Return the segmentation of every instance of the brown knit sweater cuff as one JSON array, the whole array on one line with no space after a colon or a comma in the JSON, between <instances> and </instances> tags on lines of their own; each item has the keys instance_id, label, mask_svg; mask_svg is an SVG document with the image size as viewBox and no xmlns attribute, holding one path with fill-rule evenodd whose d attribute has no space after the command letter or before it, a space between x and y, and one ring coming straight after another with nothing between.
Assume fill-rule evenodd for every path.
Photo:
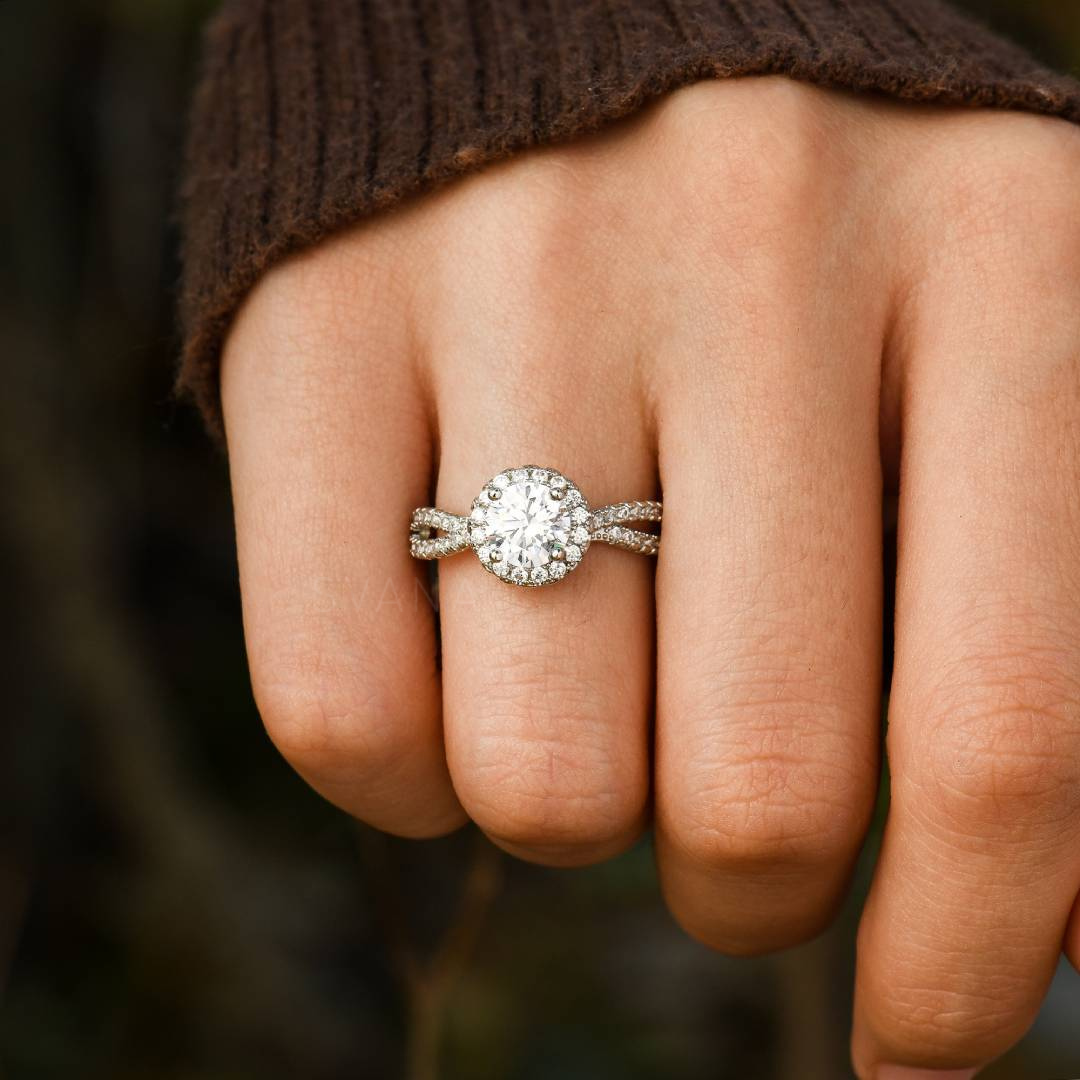
<instances>
[{"instance_id":1,"label":"brown knit sweater cuff","mask_svg":"<svg viewBox=\"0 0 1080 1080\"><path fill-rule=\"evenodd\" d=\"M194 101L183 200L182 363L177 386L196 400L213 429L220 431L218 360L234 311L263 272L278 259L417 191L528 146L573 137L605 123L676 87L705 78L777 72L826 86L882 92L910 100L1020 108L1080 121L1080 84L1037 66L1025 53L935 0L232 0L207 29L202 80Z\"/></svg>"}]
</instances>

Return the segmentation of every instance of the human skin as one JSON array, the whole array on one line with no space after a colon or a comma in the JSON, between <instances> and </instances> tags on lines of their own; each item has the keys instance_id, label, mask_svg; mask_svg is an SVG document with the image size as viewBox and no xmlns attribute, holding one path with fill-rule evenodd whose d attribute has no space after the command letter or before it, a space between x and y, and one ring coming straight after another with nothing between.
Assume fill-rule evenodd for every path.
<instances>
[{"instance_id":1,"label":"human skin","mask_svg":"<svg viewBox=\"0 0 1080 1080\"><path fill-rule=\"evenodd\" d=\"M509 853L562 867L604 860L629 846L652 819L664 898L688 932L728 954L788 947L821 931L840 903L872 812L879 772L883 498L899 492L895 651L887 743L893 790L885 838L859 932L852 1056L861 1080L896 1080L918 1067L966 1077L1015 1043L1033 1020L1062 949L1080 962L1080 744L1080 131L1061 121L1016 113L906 106L766 78L699 83L588 139L522 154L379 216L271 270L243 305L226 345L222 379L248 651L255 697L271 739L317 791L358 818L398 835L430 838L472 820ZM505 586L466 553L440 563L442 671L423 567L408 557L405 528L412 507L432 504L462 513L489 476L524 462L551 465L570 475L593 504L663 495L666 519L657 563L598 544L565 582L538 590Z\"/></svg>"}]
</instances>

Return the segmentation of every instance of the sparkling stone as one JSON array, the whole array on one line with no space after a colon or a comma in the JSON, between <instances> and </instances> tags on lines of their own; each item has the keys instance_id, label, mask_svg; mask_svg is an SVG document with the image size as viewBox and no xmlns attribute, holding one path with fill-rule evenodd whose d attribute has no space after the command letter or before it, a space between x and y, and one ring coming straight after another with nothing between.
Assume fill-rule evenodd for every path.
<instances>
[{"instance_id":1,"label":"sparkling stone","mask_svg":"<svg viewBox=\"0 0 1080 1080\"><path fill-rule=\"evenodd\" d=\"M585 508L581 506L577 506L572 510L571 519L575 525L584 525L587 521L589 516Z\"/></svg>"},{"instance_id":2,"label":"sparkling stone","mask_svg":"<svg viewBox=\"0 0 1080 1080\"><path fill-rule=\"evenodd\" d=\"M568 567L562 563L552 563L548 569L550 580L558 580L562 578L566 575Z\"/></svg>"},{"instance_id":3,"label":"sparkling stone","mask_svg":"<svg viewBox=\"0 0 1080 1080\"><path fill-rule=\"evenodd\" d=\"M579 545L584 545L588 542L589 536L587 529L583 527L576 527L571 534L571 539L574 544Z\"/></svg>"},{"instance_id":4,"label":"sparkling stone","mask_svg":"<svg viewBox=\"0 0 1080 1080\"><path fill-rule=\"evenodd\" d=\"M566 562L570 565L574 565L580 560L582 553L580 549L577 545L571 544L566 547Z\"/></svg>"},{"instance_id":5,"label":"sparkling stone","mask_svg":"<svg viewBox=\"0 0 1080 1080\"><path fill-rule=\"evenodd\" d=\"M504 565L528 573L551 563L553 554L568 544L573 526L570 511L565 502L554 499L547 483L526 477L518 478L516 469L514 479L503 491L502 497L484 510L490 545L502 555Z\"/></svg>"}]
</instances>

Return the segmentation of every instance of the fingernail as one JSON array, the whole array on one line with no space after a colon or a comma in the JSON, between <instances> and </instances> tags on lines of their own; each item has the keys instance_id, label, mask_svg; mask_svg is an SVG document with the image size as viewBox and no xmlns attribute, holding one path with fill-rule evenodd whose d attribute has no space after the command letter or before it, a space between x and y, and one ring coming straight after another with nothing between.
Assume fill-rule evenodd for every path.
<instances>
[{"instance_id":1,"label":"fingernail","mask_svg":"<svg viewBox=\"0 0 1080 1080\"><path fill-rule=\"evenodd\" d=\"M937 1070L917 1068L899 1065L882 1064L878 1067L876 1080L971 1080L976 1075L977 1069L945 1070Z\"/></svg>"}]
</instances>

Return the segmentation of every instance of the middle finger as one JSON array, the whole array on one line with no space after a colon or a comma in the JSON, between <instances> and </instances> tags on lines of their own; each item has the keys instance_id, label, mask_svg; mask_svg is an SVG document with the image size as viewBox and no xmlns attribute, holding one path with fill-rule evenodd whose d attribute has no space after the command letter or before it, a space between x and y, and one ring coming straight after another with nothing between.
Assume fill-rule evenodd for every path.
<instances>
[{"instance_id":1,"label":"middle finger","mask_svg":"<svg viewBox=\"0 0 1080 1080\"><path fill-rule=\"evenodd\" d=\"M741 282L718 294L715 308L726 316L719 350L707 353L686 345L690 373L661 388L660 462L665 494L665 539L658 569L657 844L665 893L674 914L692 934L729 953L756 952L792 944L819 930L839 901L872 808L877 778L881 602L880 471L877 423L882 290L859 290L840 267L825 275L814 256L786 240L788 251L766 251L761 261L746 259Z\"/></svg>"}]
</instances>

